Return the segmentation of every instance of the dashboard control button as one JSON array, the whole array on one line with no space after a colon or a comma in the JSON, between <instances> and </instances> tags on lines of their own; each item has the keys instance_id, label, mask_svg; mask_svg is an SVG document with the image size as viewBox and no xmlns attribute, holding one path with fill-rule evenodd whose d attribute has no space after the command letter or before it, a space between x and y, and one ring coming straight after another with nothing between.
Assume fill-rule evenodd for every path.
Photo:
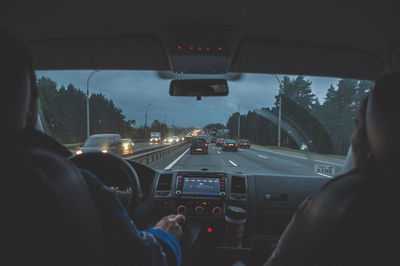
<instances>
[{"instance_id":1,"label":"dashboard control button","mask_svg":"<svg viewBox=\"0 0 400 266\"><path fill-rule=\"evenodd\" d=\"M219 194L220 197L225 197L226 193L223 191L222 190Z\"/></svg>"},{"instance_id":2,"label":"dashboard control button","mask_svg":"<svg viewBox=\"0 0 400 266\"><path fill-rule=\"evenodd\" d=\"M187 213L188 211L186 206L184 205L179 205L177 208L177 214L187 215Z\"/></svg>"},{"instance_id":3,"label":"dashboard control button","mask_svg":"<svg viewBox=\"0 0 400 266\"><path fill-rule=\"evenodd\" d=\"M176 196L181 196L182 192L181 190L176 190L176 193L175 191Z\"/></svg>"},{"instance_id":4,"label":"dashboard control button","mask_svg":"<svg viewBox=\"0 0 400 266\"><path fill-rule=\"evenodd\" d=\"M204 210L204 208L200 206L196 206L194 210L194 212L198 215L199 215L203 214Z\"/></svg>"},{"instance_id":5,"label":"dashboard control button","mask_svg":"<svg viewBox=\"0 0 400 266\"><path fill-rule=\"evenodd\" d=\"M222 214L222 208L218 206L215 206L212 210L211 212L214 217L219 218Z\"/></svg>"}]
</instances>

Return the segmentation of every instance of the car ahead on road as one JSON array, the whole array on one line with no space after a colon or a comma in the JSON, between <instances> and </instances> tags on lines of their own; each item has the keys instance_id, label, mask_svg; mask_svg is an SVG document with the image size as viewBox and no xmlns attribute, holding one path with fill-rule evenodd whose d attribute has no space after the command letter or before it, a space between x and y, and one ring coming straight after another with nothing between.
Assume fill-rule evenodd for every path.
<instances>
[{"instance_id":1,"label":"car ahead on road","mask_svg":"<svg viewBox=\"0 0 400 266\"><path fill-rule=\"evenodd\" d=\"M225 139L224 144L222 146L222 151L233 151L237 152L238 150L238 146L239 146L237 141L232 139Z\"/></svg>"},{"instance_id":2,"label":"car ahead on road","mask_svg":"<svg viewBox=\"0 0 400 266\"><path fill-rule=\"evenodd\" d=\"M83 153L93 152L112 153L118 155L123 155L123 149L121 136L118 134L96 134L89 136L89 137L84 143L82 147L78 149L74 154L79 155Z\"/></svg>"},{"instance_id":3,"label":"car ahead on road","mask_svg":"<svg viewBox=\"0 0 400 266\"><path fill-rule=\"evenodd\" d=\"M179 136L173 136L171 139L171 143L173 144L178 143L182 140L181 139Z\"/></svg>"},{"instance_id":4,"label":"car ahead on road","mask_svg":"<svg viewBox=\"0 0 400 266\"><path fill-rule=\"evenodd\" d=\"M240 139L239 142L239 147L242 148L247 148L249 149L251 145L249 141L247 140L249 139Z\"/></svg>"},{"instance_id":5,"label":"car ahead on road","mask_svg":"<svg viewBox=\"0 0 400 266\"><path fill-rule=\"evenodd\" d=\"M212 143L216 143L217 139L216 137L212 137L210 141Z\"/></svg>"},{"instance_id":6,"label":"car ahead on road","mask_svg":"<svg viewBox=\"0 0 400 266\"><path fill-rule=\"evenodd\" d=\"M132 139L126 138L122 139L121 138L122 146L122 155L126 155L133 154L134 152L134 147L135 145Z\"/></svg>"},{"instance_id":7,"label":"car ahead on road","mask_svg":"<svg viewBox=\"0 0 400 266\"><path fill-rule=\"evenodd\" d=\"M217 139L216 140L216 146L222 146L224 143L224 139L220 138L219 138Z\"/></svg>"},{"instance_id":8,"label":"car ahead on road","mask_svg":"<svg viewBox=\"0 0 400 266\"><path fill-rule=\"evenodd\" d=\"M207 154L208 152L208 143L206 139L202 138L196 138L192 140L190 144L190 152L191 154L196 153L200 153Z\"/></svg>"},{"instance_id":9,"label":"car ahead on road","mask_svg":"<svg viewBox=\"0 0 400 266\"><path fill-rule=\"evenodd\" d=\"M161 139L161 133L159 132L151 132L150 135L151 136L150 139L150 143L159 143L159 142Z\"/></svg>"}]
</instances>

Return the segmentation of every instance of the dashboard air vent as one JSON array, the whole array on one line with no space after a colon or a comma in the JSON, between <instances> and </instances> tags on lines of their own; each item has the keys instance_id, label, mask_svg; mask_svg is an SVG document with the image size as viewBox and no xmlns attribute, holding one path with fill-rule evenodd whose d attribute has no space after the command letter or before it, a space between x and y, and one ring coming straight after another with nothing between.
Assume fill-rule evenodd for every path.
<instances>
[{"instance_id":1,"label":"dashboard air vent","mask_svg":"<svg viewBox=\"0 0 400 266\"><path fill-rule=\"evenodd\" d=\"M241 176L232 176L232 182L231 189L231 193L245 194L246 192L246 187L245 178Z\"/></svg>"},{"instance_id":2,"label":"dashboard air vent","mask_svg":"<svg viewBox=\"0 0 400 266\"><path fill-rule=\"evenodd\" d=\"M157 191L169 191L171 189L172 179L172 174L161 174L158 181L157 187Z\"/></svg>"}]
</instances>

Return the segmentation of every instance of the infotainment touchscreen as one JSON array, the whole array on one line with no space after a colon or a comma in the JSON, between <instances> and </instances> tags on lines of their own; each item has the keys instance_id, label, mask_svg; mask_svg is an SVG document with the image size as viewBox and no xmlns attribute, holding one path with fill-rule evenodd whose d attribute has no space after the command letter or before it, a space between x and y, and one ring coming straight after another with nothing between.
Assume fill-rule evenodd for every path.
<instances>
[{"instance_id":1,"label":"infotainment touchscreen","mask_svg":"<svg viewBox=\"0 0 400 266\"><path fill-rule=\"evenodd\" d=\"M209 178L189 177L185 177L184 180L183 185L182 194L193 195L218 195L220 191L220 179L218 178Z\"/></svg>"}]
</instances>

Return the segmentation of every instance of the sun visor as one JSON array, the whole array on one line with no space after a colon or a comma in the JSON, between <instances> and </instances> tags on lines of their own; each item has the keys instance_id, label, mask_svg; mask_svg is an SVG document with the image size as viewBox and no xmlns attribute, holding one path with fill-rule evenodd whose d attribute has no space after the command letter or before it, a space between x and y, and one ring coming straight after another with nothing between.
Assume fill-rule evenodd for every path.
<instances>
[{"instance_id":1,"label":"sun visor","mask_svg":"<svg viewBox=\"0 0 400 266\"><path fill-rule=\"evenodd\" d=\"M374 79L383 71L384 67L383 60L377 55L371 52L353 49L330 46L323 46L289 43L271 40L253 40L250 39L241 41L239 45L231 66L230 72L266 73L287 74L298 74L324 76L341 77L365 79Z\"/></svg>"},{"instance_id":2,"label":"sun visor","mask_svg":"<svg viewBox=\"0 0 400 266\"><path fill-rule=\"evenodd\" d=\"M31 42L28 44L33 54L35 63L35 69L39 70L54 69L130 69L153 70L169 70L170 68L161 41L155 36L138 36L133 37L104 38L82 39L43 40Z\"/></svg>"}]
</instances>

